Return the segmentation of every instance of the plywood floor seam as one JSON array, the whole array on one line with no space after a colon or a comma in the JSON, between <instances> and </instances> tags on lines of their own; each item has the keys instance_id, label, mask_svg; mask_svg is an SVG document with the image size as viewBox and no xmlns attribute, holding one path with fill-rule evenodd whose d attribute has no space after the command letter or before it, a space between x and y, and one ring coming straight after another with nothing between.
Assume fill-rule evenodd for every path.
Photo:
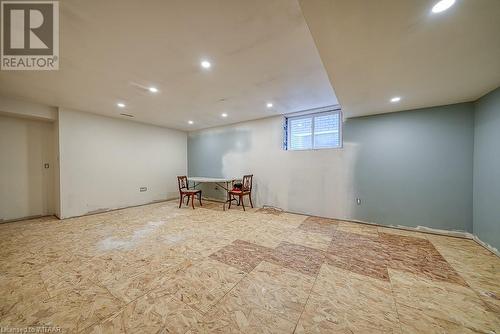
<instances>
[{"instance_id":1,"label":"plywood floor seam","mask_svg":"<svg viewBox=\"0 0 500 334\"><path fill-rule=\"evenodd\" d=\"M298 318L294 328L294 334L297 330L297 326L299 325L299 322L303 315L305 311L305 307L307 304L310 298L312 289L308 295L305 303L299 318ZM318 275L316 275L313 285L313 289L315 285L318 277Z\"/></svg>"},{"instance_id":2,"label":"plywood floor seam","mask_svg":"<svg viewBox=\"0 0 500 334\"><path fill-rule=\"evenodd\" d=\"M437 333L500 333L500 259L472 240L288 213L269 209L250 209L244 212L239 207L223 212L221 203L205 201L203 208L177 208L176 200L59 221L48 217L0 225L2 244L0 251L0 325L2 329L41 326L61 328L64 333Z\"/></svg>"}]
</instances>

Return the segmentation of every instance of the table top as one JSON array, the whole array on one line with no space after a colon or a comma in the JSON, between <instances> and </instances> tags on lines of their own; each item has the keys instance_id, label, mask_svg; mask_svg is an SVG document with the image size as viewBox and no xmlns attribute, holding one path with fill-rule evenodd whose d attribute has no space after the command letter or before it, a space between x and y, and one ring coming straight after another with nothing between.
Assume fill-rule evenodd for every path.
<instances>
[{"instance_id":1,"label":"table top","mask_svg":"<svg viewBox=\"0 0 500 334\"><path fill-rule=\"evenodd\" d=\"M188 177L188 181L204 183L216 183L231 182L235 180L238 180L238 178L222 178L202 177Z\"/></svg>"}]
</instances>

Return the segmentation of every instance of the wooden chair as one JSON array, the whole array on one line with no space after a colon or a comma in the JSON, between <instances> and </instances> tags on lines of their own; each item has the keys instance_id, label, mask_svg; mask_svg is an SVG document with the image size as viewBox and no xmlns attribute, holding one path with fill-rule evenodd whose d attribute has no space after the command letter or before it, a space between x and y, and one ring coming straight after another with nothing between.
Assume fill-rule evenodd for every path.
<instances>
[{"instance_id":1,"label":"wooden chair","mask_svg":"<svg viewBox=\"0 0 500 334\"><path fill-rule=\"evenodd\" d=\"M196 195L198 195L200 206L202 206L201 195L202 194L201 190L195 189L189 189L189 186L187 176L177 176L178 181L179 193L180 197L179 208L181 208L183 201L183 200L186 195L188 199L186 205L189 205L189 200L191 199L192 208L194 209L195 194Z\"/></svg>"},{"instance_id":2,"label":"wooden chair","mask_svg":"<svg viewBox=\"0 0 500 334\"><path fill-rule=\"evenodd\" d=\"M235 196L238 196L238 205L241 204L243 208L244 211L246 211L243 199L244 199L244 196L248 195L251 207L253 208L252 198L251 194L252 190L253 179L253 175L244 175L242 181L242 186L241 190L233 188L233 189L228 191L229 196L227 196L231 199L235 199ZM229 200L229 210L231 207L231 200Z\"/></svg>"}]
</instances>

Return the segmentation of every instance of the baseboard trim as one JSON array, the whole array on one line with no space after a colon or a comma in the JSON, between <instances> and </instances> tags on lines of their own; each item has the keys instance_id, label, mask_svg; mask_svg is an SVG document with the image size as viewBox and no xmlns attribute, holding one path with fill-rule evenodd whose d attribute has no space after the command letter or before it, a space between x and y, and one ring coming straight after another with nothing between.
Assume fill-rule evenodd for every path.
<instances>
[{"instance_id":1,"label":"baseboard trim","mask_svg":"<svg viewBox=\"0 0 500 334\"><path fill-rule=\"evenodd\" d=\"M482 246L499 257L500 257L500 251L496 248L481 240L475 235L473 235L473 239L474 241Z\"/></svg>"},{"instance_id":2,"label":"baseboard trim","mask_svg":"<svg viewBox=\"0 0 500 334\"><path fill-rule=\"evenodd\" d=\"M70 219L82 217L96 215L121 210L138 207L155 204L159 203L166 202L178 199L179 197L175 196L160 200L155 200L147 203L117 208L109 209L101 209L94 211L89 212L81 215L74 216L61 218L56 216L59 220L68 220Z\"/></svg>"},{"instance_id":3,"label":"baseboard trim","mask_svg":"<svg viewBox=\"0 0 500 334\"><path fill-rule=\"evenodd\" d=\"M386 225L378 223L375 223L357 220L345 220L343 221L347 221L359 223L372 225L376 226L410 231L443 236L461 238L469 239L473 239L473 235L468 232L464 231L447 230L439 229L432 228L424 226L411 227L400 225Z\"/></svg>"},{"instance_id":4,"label":"baseboard trim","mask_svg":"<svg viewBox=\"0 0 500 334\"><path fill-rule=\"evenodd\" d=\"M49 214L45 215L35 215L18 218L6 220L0 220L0 224L7 223L11 223L25 220L29 220L42 218L47 217L58 217L54 214Z\"/></svg>"},{"instance_id":5,"label":"baseboard trim","mask_svg":"<svg viewBox=\"0 0 500 334\"><path fill-rule=\"evenodd\" d=\"M268 205L264 205L263 207L269 207L278 209L288 213L301 215L312 216L322 218L363 224L380 227L390 228L409 231L450 237L473 240L478 244L495 255L500 257L500 251L494 247L485 242L480 240L478 236L468 232L464 231L454 231L438 229L423 226L411 227L399 225L385 225L377 223L358 220L350 219L343 219L310 215L303 213L288 211Z\"/></svg>"},{"instance_id":6,"label":"baseboard trim","mask_svg":"<svg viewBox=\"0 0 500 334\"><path fill-rule=\"evenodd\" d=\"M342 220L347 221L377 226L382 227L391 228L410 231L436 235L459 238L472 240L487 250L499 257L500 257L500 253L498 249L481 240L480 240L478 236L468 232L462 231L452 231L448 230L436 229L424 226L410 227L398 225L386 225L375 223L361 221L355 220Z\"/></svg>"}]
</instances>

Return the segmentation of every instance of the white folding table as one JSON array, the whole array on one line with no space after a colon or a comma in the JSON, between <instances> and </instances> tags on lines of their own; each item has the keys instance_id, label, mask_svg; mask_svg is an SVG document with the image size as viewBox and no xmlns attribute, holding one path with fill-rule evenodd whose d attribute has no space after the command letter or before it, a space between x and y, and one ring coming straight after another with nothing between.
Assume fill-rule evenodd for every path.
<instances>
[{"instance_id":1,"label":"white folding table","mask_svg":"<svg viewBox=\"0 0 500 334\"><path fill-rule=\"evenodd\" d=\"M231 186L234 181L241 180L238 178L223 178L201 177L188 177L188 182L192 182L193 183L193 187L195 188L202 183L213 183L219 186L225 190L226 190L227 194L227 200L224 202L227 203L232 200L237 200L235 199L231 199L231 198L228 192L229 192Z\"/></svg>"}]
</instances>

